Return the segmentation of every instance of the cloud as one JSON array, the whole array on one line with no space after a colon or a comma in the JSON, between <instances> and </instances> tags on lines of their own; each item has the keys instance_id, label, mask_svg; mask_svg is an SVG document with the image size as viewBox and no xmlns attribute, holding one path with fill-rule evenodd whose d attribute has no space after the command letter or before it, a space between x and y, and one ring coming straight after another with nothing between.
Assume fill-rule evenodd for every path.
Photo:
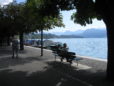
<instances>
[{"instance_id":1,"label":"cloud","mask_svg":"<svg viewBox=\"0 0 114 86\"><path fill-rule=\"evenodd\" d=\"M86 26L82 26L78 24L74 24L73 21L69 20L66 21L68 22L67 24L64 20L63 22L65 23L65 28L61 27L60 28L58 27L52 29L47 32L60 32L71 31L84 30L94 28L100 29L104 28L105 30L106 27L103 21L99 21L96 19L94 19L92 24L87 24ZM66 18L65 15L64 17Z\"/></svg>"},{"instance_id":2,"label":"cloud","mask_svg":"<svg viewBox=\"0 0 114 86\"><path fill-rule=\"evenodd\" d=\"M2 6L8 4L14 0L0 0L0 5Z\"/></svg>"}]
</instances>

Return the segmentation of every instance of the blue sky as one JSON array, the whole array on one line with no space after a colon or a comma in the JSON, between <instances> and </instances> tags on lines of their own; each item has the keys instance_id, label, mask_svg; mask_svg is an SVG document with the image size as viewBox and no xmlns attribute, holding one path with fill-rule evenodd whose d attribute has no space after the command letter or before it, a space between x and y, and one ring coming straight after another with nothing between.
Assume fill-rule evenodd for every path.
<instances>
[{"instance_id":1,"label":"blue sky","mask_svg":"<svg viewBox=\"0 0 114 86\"><path fill-rule=\"evenodd\" d=\"M13 1L14 0L0 0L0 5L4 5L9 3ZM26 0L15 0L18 2L24 2Z\"/></svg>"},{"instance_id":2,"label":"blue sky","mask_svg":"<svg viewBox=\"0 0 114 86\"><path fill-rule=\"evenodd\" d=\"M57 28L57 27L51 30L48 31L51 32L59 32L70 31L83 30L89 29L92 28L106 28L104 22L103 21L99 21L96 19L93 20L93 24L85 25L87 26L82 26L78 24L74 24L73 20L72 22L70 18L70 17L73 12L75 12L75 10L70 10L72 11L65 11L61 12L63 16L63 22L65 25L64 29L63 27L59 28ZM6 4L14 0L0 0L0 4ZM22 2L26 0L24 0L15 0L18 2Z\"/></svg>"}]
</instances>

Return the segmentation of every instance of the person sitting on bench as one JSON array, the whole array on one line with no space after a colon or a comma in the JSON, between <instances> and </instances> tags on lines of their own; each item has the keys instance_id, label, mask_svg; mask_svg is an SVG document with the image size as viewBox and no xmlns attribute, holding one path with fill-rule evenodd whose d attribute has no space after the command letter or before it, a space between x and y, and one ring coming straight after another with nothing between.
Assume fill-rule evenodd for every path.
<instances>
[{"instance_id":1,"label":"person sitting on bench","mask_svg":"<svg viewBox=\"0 0 114 86\"><path fill-rule=\"evenodd\" d=\"M64 43L62 48L61 49L61 55L60 53L61 57L61 63L65 57L68 62L67 56L67 53L69 48L68 48L66 43Z\"/></svg>"},{"instance_id":2,"label":"person sitting on bench","mask_svg":"<svg viewBox=\"0 0 114 86\"><path fill-rule=\"evenodd\" d=\"M69 49L66 43L64 43L62 49L64 51L68 52L68 48Z\"/></svg>"}]
</instances>

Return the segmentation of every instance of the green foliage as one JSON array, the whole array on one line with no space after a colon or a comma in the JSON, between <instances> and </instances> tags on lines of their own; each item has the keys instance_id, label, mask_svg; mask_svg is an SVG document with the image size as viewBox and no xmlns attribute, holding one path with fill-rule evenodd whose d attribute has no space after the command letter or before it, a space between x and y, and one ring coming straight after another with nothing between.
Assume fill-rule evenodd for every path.
<instances>
[{"instance_id":1,"label":"green foliage","mask_svg":"<svg viewBox=\"0 0 114 86\"><path fill-rule=\"evenodd\" d=\"M74 8L73 4L71 3L75 0L27 0L27 4L30 6L37 6L37 9L40 11L38 11L40 15L45 16L50 16L54 17L58 16L60 11L63 10L70 10Z\"/></svg>"},{"instance_id":2,"label":"green foliage","mask_svg":"<svg viewBox=\"0 0 114 86\"><path fill-rule=\"evenodd\" d=\"M71 18L74 22L85 26L87 24L92 24L92 19L96 18L100 20L103 18L97 13L96 14L95 4L95 0L27 0L38 4L34 4L37 5L39 8L39 13L44 16L50 16L54 17L60 14L60 11L65 10L67 10L76 9L76 13L73 14Z\"/></svg>"},{"instance_id":3,"label":"green foliage","mask_svg":"<svg viewBox=\"0 0 114 86\"><path fill-rule=\"evenodd\" d=\"M93 0L75 0L74 4L77 10L77 12L72 15L71 18L74 22L85 26L87 24L92 24L92 19L97 18L97 19L101 19L101 16L97 14L95 8L95 4Z\"/></svg>"},{"instance_id":4,"label":"green foliage","mask_svg":"<svg viewBox=\"0 0 114 86\"><path fill-rule=\"evenodd\" d=\"M64 24L62 22L62 16L60 14L54 17L50 16L48 16L48 12L44 12L46 13L46 15L42 15L42 13L39 13L44 11L41 11L41 7L43 3L42 4L42 0L28 0L27 3L23 3L19 4L15 3L16 4L12 3L2 8L0 8L0 29L1 33L4 32L7 34L8 32L11 35L19 34L21 31L21 33L25 33L34 32L38 30L40 31L42 30L46 30L51 29L57 26L58 27L64 26ZM41 3L38 3L39 2Z\"/></svg>"},{"instance_id":5,"label":"green foliage","mask_svg":"<svg viewBox=\"0 0 114 86\"><path fill-rule=\"evenodd\" d=\"M40 31L43 30L47 30L57 27L55 26L59 27L64 26L63 22L62 21L62 14L61 16L60 11L65 10L78 9L75 11L77 12L73 14L71 18L74 22L83 25L90 24L92 23L92 19L95 18L101 19L101 16L98 15L95 10L95 2L92 0L27 0L27 2L26 3L18 4L11 4L4 8L1 8L0 11L0 27L6 32L8 32L12 34L17 34L21 32L27 33L32 32L34 32L38 30ZM7 25L7 26L5 25L6 23Z\"/></svg>"},{"instance_id":6,"label":"green foliage","mask_svg":"<svg viewBox=\"0 0 114 86\"><path fill-rule=\"evenodd\" d=\"M39 31L43 29L44 30L52 29L53 28L57 26L58 27L64 26L64 24L62 22L62 16L60 14L53 17L54 16L49 15L48 16L49 12L45 10L45 13L42 6L44 4L42 0L28 0L26 5L27 5L28 8L30 8L30 13L28 14L33 14L29 16L31 17L32 15L32 18L30 19L34 20L33 23L34 21L34 26L31 27L33 28L37 28Z\"/></svg>"},{"instance_id":7,"label":"green foliage","mask_svg":"<svg viewBox=\"0 0 114 86\"><path fill-rule=\"evenodd\" d=\"M3 31L1 31L7 34L9 32L10 35L14 35L19 33L19 32L23 30L24 24L24 20L23 22L24 18L22 14L21 15L22 11L23 4L12 4L12 3L2 8L3 15L2 18L2 22L3 20L2 25L3 26L2 29L6 28L5 29L7 30Z\"/></svg>"}]
</instances>

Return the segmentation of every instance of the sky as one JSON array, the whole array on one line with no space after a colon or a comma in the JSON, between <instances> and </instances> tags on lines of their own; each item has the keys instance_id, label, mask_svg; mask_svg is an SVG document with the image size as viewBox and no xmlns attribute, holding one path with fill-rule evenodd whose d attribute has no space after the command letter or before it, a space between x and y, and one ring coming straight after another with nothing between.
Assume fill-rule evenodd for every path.
<instances>
[{"instance_id":1,"label":"sky","mask_svg":"<svg viewBox=\"0 0 114 86\"><path fill-rule=\"evenodd\" d=\"M14 0L0 0L0 5L5 5L13 1ZM18 2L24 2L26 0L15 0Z\"/></svg>"},{"instance_id":2,"label":"sky","mask_svg":"<svg viewBox=\"0 0 114 86\"><path fill-rule=\"evenodd\" d=\"M11 0L0 0L0 5L5 5L13 1Z\"/></svg>"},{"instance_id":3,"label":"sky","mask_svg":"<svg viewBox=\"0 0 114 86\"><path fill-rule=\"evenodd\" d=\"M85 26L82 26L78 24L76 24L72 21L70 17L73 12L74 14L75 10L70 10L72 11L64 11L60 13L63 15L63 22L65 25L64 29L63 27L59 28L57 27L53 29L48 31L49 32L60 32L71 31L84 30L94 28L101 29L102 28L106 28L106 27L103 21L99 21L96 19L93 20L93 23ZM14 1L12 0L0 0L0 5L7 4L10 2ZM19 3L20 2L26 1L24 0L15 0Z\"/></svg>"},{"instance_id":4,"label":"sky","mask_svg":"<svg viewBox=\"0 0 114 86\"><path fill-rule=\"evenodd\" d=\"M72 11L64 11L62 12L63 18L63 23L65 24L65 28L61 27L62 28L56 28L49 31L52 32L60 32L71 31L84 30L94 28L99 29L103 29L104 28L105 30L106 27L103 21L101 21L103 20L99 21L96 19L94 19L92 24L87 24L86 26L82 26L79 24L74 23L71 19L71 16L73 12L74 14L75 10L70 10Z\"/></svg>"}]
</instances>

